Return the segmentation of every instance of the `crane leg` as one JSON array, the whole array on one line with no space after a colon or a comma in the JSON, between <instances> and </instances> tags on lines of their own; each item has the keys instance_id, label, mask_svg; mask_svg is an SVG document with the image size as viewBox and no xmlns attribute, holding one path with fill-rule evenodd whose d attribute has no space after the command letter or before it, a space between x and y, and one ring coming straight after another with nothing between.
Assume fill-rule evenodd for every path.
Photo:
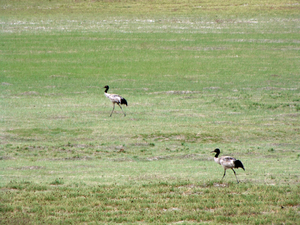
<instances>
[{"instance_id":1,"label":"crane leg","mask_svg":"<svg viewBox=\"0 0 300 225\"><path fill-rule=\"evenodd\" d=\"M111 113L110 116L111 117L113 112L115 108L115 104L113 102L113 108Z\"/></svg>"},{"instance_id":2,"label":"crane leg","mask_svg":"<svg viewBox=\"0 0 300 225\"><path fill-rule=\"evenodd\" d=\"M235 170L232 168L233 171L237 180L237 183L239 183L238 178L237 178Z\"/></svg>"},{"instance_id":3,"label":"crane leg","mask_svg":"<svg viewBox=\"0 0 300 225\"><path fill-rule=\"evenodd\" d=\"M125 117L126 115L123 110L120 104L118 104L122 111L124 115Z\"/></svg>"},{"instance_id":4,"label":"crane leg","mask_svg":"<svg viewBox=\"0 0 300 225\"><path fill-rule=\"evenodd\" d=\"M226 169L224 169L224 174L221 180L225 177L226 173Z\"/></svg>"}]
</instances>

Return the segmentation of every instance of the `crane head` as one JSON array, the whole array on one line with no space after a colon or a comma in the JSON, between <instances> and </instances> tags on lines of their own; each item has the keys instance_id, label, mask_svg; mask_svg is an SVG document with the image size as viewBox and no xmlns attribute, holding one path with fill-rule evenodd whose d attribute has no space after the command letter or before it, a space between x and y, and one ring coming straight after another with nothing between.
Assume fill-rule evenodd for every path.
<instances>
[{"instance_id":1,"label":"crane head","mask_svg":"<svg viewBox=\"0 0 300 225\"><path fill-rule=\"evenodd\" d=\"M220 153L220 149L216 148L213 152L212 150L212 153L216 153L219 154Z\"/></svg>"}]
</instances>

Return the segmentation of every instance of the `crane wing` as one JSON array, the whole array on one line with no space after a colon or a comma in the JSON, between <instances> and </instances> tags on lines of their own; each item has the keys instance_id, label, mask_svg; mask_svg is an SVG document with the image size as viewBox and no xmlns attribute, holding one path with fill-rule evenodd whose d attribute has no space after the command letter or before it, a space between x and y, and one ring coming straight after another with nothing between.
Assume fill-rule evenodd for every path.
<instances>
[{"instance_id":1,"label":"crane wing","mask_svg":"<svg viewBox=\"0 0 300 225\"><path fill-rule=\"evenodd\" d=\"M220 164L224 167L225 167L229 168L234 167L234 161L236 161L236 159L232 157L228 156L224 156L220 158Z\"/></svg>"},{"instance_id":2,"label":"crane wing","mask_svg":"<svg viewBox=\"0 0 300 225\"><path fill-rule=\"evenodd\" d=\"M110 99L113 103L121 103L121 101L122 97L116 94L109 94L105 93L105 96Z\"/></svg>"},{"instance_id":3,"label":"crane wing","mask_svg":"<svg viewBox=\"0 0 300 225\"><path fill-rule=\"evenodd\" d=\"M109 94L105 92L106 93L104 93L106 97L110 99L110 100L113 104L117 103L118 104L126 104L124 105L128 106L128 104L126 100L126 99L119 95L115 94Z\"/></svg>"}]
</instances>

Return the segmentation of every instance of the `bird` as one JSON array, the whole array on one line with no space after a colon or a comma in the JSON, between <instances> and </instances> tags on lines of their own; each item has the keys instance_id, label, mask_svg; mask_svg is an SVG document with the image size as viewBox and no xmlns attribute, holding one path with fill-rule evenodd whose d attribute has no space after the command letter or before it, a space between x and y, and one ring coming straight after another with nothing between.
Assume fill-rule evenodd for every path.
<instances>
[{"instance_id":1,"label":"bird","mask_svg":"<svg viewBox=\"0 0 300 225\"><path fill-rule=\"evenodd\" d=\"M212 153L216 153L215 158L214 156L214 161L219 164L223 166L224 170L224 174L222 178L222 179L224 178L226 174L226 170L228 169L232 169L234 173L237 180L237 183L239 183L239 181L236 175L234 168L239 169L237 168L242 168L245 172L245 169L241 161L234 158L230 156L224 156L218 157L220 153L220 149L216 148Z\"/></svg>"},{"instance_id":2,"label":"bird","mask_svg":"<svg viewBox=\"0 0 300 225\"><path fill-rule=\"evenodd\" d=\"M110 99L110 100L113 104L113 109L110 115L111 118L113 112L115 108L115 104L118 104L122 111L125 117L126 115L123 110L121 106L123 104L127 106L128 106L126 99L120 96L121 95L113 94L108 94L107 91L109 90L109 86L107 85L102 88L106 88L105 89L104 93L107 98Z\"/></svg>"}]
</instances>

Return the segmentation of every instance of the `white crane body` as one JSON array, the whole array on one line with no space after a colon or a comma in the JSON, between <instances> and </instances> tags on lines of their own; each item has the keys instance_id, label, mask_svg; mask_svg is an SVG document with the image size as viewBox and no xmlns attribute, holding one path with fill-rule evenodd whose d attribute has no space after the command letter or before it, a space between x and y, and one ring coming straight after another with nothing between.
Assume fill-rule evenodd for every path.
<instances>
[{"instance_id":1,"label":"white crane body","mask_svg":"<svg viewBox=\"0 0 300 225\"><path fill-rule=\"evenodd\" d=\"M112 94L104 93L107 98L109 98L112 103L122 104L121 103L121 102L123 98L121 96L114 94Z\"/></svg>"},{"instance_id":2,"label":"white crane body","mask_svg":"<svg viewBox=\"0 0 300 225\"><path fill-rule=\"evenodd\" d=\"M221 156L223 157L217 158L215 156L214 161L217 163L223 166L225 170L227 167L227 169L230 168L234 168L234 161L236 161L236 159L232 157L228 156Z\"/></svg>"}]
</instances>

